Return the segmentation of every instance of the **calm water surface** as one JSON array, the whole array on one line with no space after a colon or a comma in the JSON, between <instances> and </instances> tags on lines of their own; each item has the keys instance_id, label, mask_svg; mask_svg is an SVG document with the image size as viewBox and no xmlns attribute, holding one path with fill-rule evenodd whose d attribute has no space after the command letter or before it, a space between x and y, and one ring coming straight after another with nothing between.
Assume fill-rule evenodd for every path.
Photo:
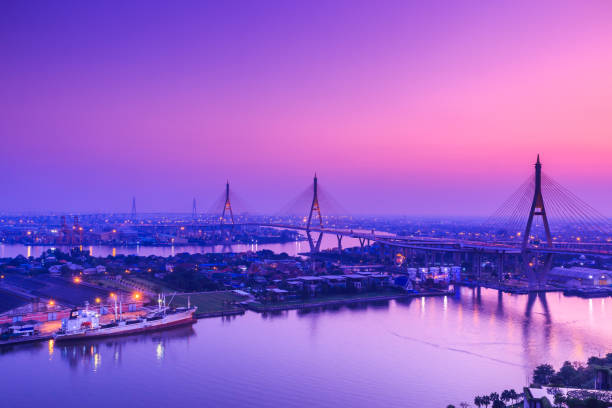
<instances>
[{"instance_id":1,"label":"calm water surface","mask_svg":"<svg viewBox=\"0 0 612 408\"><path fill-rule=\"evenodd\" d=\"M450 403L473 400L474 395L525 385L532 368L539 363L550 362L557 366L564 360L583 361L590 356L612 351L612 299L585 300L551 293L545 296L499 295L497 291L462 288L454 297L417 299L303 312L292 311L265 315L250 313L229 319L216 318L201 320L191 327L160 333L67 345L45 343L4 351L0 358L0 393L3 406L86 407L153 407L157 406L212 407L339 407L444 407Z\"/></svg>"},{"instance_id":2,"label":"calm water surface","mask_svg":"<svg viewBox=\"0 0 612 408\"><path fill-rule=\"evenodd\" d=\"M300 253L309 252L309 245L307 241L297 241L279 244L272 244L250 245L244 244L228 246L165 246L161 247L149 246L120 246L116 247L104 246L84 246L83 249L89 251L92 256L104 257L121 254L128 255L132 254L136 255L145 256L153 255L160 256L173 256L179 253L189 252L190 253L213 253L234 252L257 251L265 249L271 250L276 253L280 253L284 252L292 256L296 256ZM38 257L52 247L49 246L31 246L20 244L0 244L0 258L14 257L20 255ZM327 234L322 238L321 249L337 248L337 237ZM359 246L359 240L354 238L345 237L342 242L343 248ZM58 248L66 252L72 248L68 247L59 246Z\"/></svg>"}]
</instances>

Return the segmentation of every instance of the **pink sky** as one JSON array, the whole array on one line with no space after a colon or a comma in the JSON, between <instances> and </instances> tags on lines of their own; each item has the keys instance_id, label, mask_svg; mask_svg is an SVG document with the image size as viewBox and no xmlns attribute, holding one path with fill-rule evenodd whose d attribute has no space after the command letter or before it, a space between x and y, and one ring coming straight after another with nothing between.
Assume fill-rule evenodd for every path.
<instances>
[{"instance_id":1,"label":"pink sky","mask_svg":"<svg viewBox=\"0 0 612 408\"><path fill-rule=\"evenodd\" d=\"M66 4L5 2L0 5L0 84L1 88L0 211L128 211L134 194L141 211L190 211L193 196L204 210L221 193L226 177L252 209L273 213L308 185L315 170L323 186L351 213L470 215L489 215L530 173L537 153L541 153L544 171L605 214L612 215L612 102L612 3L606 1L574 2L378 2L321 2L264 2L158 4L151 2Z\"/></svg>"}]
</instances>

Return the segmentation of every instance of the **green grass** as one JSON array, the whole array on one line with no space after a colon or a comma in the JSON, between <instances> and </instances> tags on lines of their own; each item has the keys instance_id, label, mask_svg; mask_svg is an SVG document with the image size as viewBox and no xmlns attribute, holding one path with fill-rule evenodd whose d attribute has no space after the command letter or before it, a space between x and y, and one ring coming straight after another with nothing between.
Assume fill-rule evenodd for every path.
<instances>
[{"instance_id":1,"label":"green grass","mask_svg":"<svg viewBox=\"0 0 612 408\"><path fill-rule=\"evenodd\" d=\"M405 294L401 292L392 290L383 290L376 291L369 291L358 293L346 293L336 294L320 295L315 297L304 299L303 298L278 302L266 303L258 303L260 302L249 304L255 310L263 310L269 307L285 307L289 308L294 307L302 307L315 304L330 302L355 301L362 300L366 301L373 298L384 297L400 297Z\"/></svg>"},{"instance_id":2,"label":"green grass","mask_svg":"<svg viewBox=\"0 0 612 408\"><path fill-rule=\"evenodd\" d=\"M240 302L246 300L248 297L236 293L232 291L216 291L212 292L204 292L176 295L172 301L172 306L186 306L188 297L192 306L197 306L196 314L203 314L229 312L237 311L242 309L241 307L230 303L233 302ZM172 297L172 295L165 297L168 302Z\"/></svg>"}]
</instances>

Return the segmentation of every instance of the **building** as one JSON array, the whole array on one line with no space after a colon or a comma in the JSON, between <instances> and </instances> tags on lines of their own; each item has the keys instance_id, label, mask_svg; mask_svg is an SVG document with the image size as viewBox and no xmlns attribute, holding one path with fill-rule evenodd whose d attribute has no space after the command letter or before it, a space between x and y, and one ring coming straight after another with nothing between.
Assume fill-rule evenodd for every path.
<instances>
[{"instance_id":1,"label":"building","mask_svg":"<svg viewBox=\"0 0 612 408\"><path fill-rule=\"evenodd\" d=\"M32 300L22 297L11 292L0 291L0 324L9 324L32 321L41 322L59 320L65 317L69 316L70 310L69 308L58 305L54 302L50 303L44 303L37 300Z\"/></svg>"},{"instance_id":2,"label":"building","mask_svg":"<svg viewBox=\"0 0 612 408\"><path fill-rule=\"evenodd\" d=\"M593 287L612 286L612 271L581 267L570 267L572 268L554 267L549 273L549 279L554 282L556 282L568 287Z\"/></svg>"},{"instance_id":3,"label":"building","mask_svg":"<svg viewBox=\"0 0 612 408\"><path fill-rule=\"evenodd\" d=\"M607 394L608 397L612 398L612 392L608 391L583 389L571 388L545 387L524 387L524 393L523 408L551 408L555 406L554 401L555 393L560 393L566 396L570 395L574 392L601 393Z\"/></svg>"},{"instance_id":4,"label":"building","mask_svg":"<svg viewBox=\"0 0 612 408\"><path fill-rule=\"evenodd\" d=\"M600 390L612 390L612 365L604 366L596 365L592 367L595 371L595 389Z\"/></svg>"}]
</instances>

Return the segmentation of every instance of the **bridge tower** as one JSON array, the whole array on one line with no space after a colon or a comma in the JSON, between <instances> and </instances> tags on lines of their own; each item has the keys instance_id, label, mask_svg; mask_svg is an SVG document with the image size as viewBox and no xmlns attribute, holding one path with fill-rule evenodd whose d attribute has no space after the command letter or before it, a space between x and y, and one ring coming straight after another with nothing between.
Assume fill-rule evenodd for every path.
<instances>
[{"instance_id":1,"label":"bridge tower","mask_svg":"<svg viewBox=\"0 0 612 408\"><path fill-rule=\"evenodd\" d=\"M192 204L192 216L193 220L196 220L197 218L197 210L196 203L196 199L194 196Z\"/></svg>"},{"instance_id":2,"label":"bridge tower","mask_svg":"<svg viewBox=\"0 0 612 408\"><path fill-rule=\"evenodd\" d=\"M132 200L131 215L131 219L133 222L136 218L137 213L136 210L136 203L135 198L134 196Z\"/></svg>"},{"instance_id":3,"label":"bridge tower","mask_svg":"<svg viewBox=\"0 0 612 408\"><path fill-rule=\"evenodd\" d=\"M542 265L539 265L538 259L530 254L528 245L530 236L532 230L533 222L535 216L540 216L544 226L546 238L546 247L552 248L552 236L546 211L542 191L542 165L538 154L535 166L535 185L534 194L522 242L521 253L529 279L530 287L537 289L546 284L546 278L551 267L552 263L552 253L544 255Z\"/></svg>"},{"instance_id":4,"label":"bridge tower","mask_svg":"<svg viewBox=\"0 0 612 408\"><path fill-rule=\"evenodd\" d=\"M311 253L317 253L320 251L320 247L323 235L323 231L319 232L319 235L315 242L313 239L311 232L311 227L313 220L313 214L318 220L318 226L321 230L323 228L323 224L318 197L318 180L316 172L314 176L313 193L313 198L309 214L307 221L306 230L309 243L311 251Z\"/></svg>"},{"instance_id":5,"label":"bridge tower","mask_svg":"<svg viewBox=\"0 0 612 408\"><path fill-rule=\"evenodd\" d=\"M233 225L235 224L230 199L230 192L229 181L227 181L226 184L225 201L221 217L220 218L220 224L224 224L226 212L228 212L230 216L231 224Z\"/></svg>"}]
</instances>

